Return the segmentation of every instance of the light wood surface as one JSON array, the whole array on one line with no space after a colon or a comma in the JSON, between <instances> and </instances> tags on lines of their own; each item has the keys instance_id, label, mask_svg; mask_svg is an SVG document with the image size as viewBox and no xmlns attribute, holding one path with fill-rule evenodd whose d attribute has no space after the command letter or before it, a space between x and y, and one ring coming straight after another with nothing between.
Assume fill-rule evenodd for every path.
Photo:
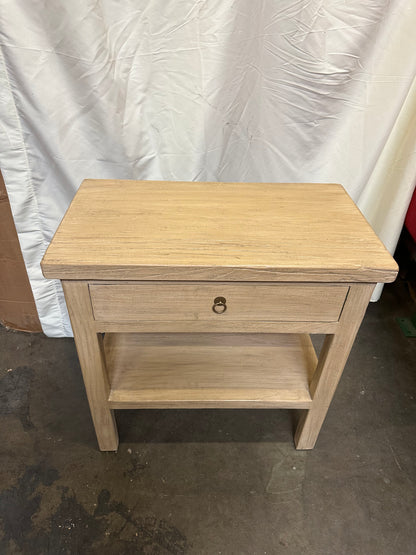
<instances>
[{"instance_id":1,"label":"light wood surface","mask_svg":"<svg viewBox=\"0 0 416 555\"><path fill-rule=\"evenodd\" d=\"M121 284L90 284L90 293L95 320L121 322L138 321L198 321L221 322L245 321L249 322L268 321L289 322L304 321L337 322L348 291L348 286L295 284L254 284L211 282L188 283L178 282L148 282L133 284ZM226 311L220 314L213 311L214 300L219 297L226 299Z\"/></svg>"},{"instance_id":2,"label":"light wood surface","mask_svg":"<svg viewBox=\"0 0 416 555\"><path fill-rule=\"evenodd\" d=\"M127 334L106 334L104 343L111 390L109 397L110 405L114 408L137 408L141 407L164 408L208 408L218 407L230 408L246 407L304 408L312 405L308 384L316 367L316 354L308 335L212 334Z\"/></svg>"},{"instance_id":3,"label":"light wood surface","mask_svg":"<svg viewBox=\"0 0 416 555\"><path fill-rule=\"evenodd\" d=\"M101 335L96 334L94 326L87 282L63 281L63 287L67 305L73 329L75 341L87 395L99 446L101 450L116 451L118 446L118 434L113 411L108 406L109 385L108 381Z\"/></svg>"},{"instance_id":4,"label":"light wood surface","mask_svg":"<svg viewBox=\"0 0 416 555\"><path fill-rule=\"evenodd\" d=\"M311 409L302 413L295 435L295 442L297 449L313 449L342 373L372 294L375 285L361 284L356 284L351 287L341 318L338 333L326 336L320 355L316 371L310 384L310 389L313 400Z\"/></svg>"},{"instance_id":5,"label":"light wood surface","mask_svg":"<svg viewBox=\"0 0 416 555\"><path fill-rule=\"evenodd\" d=\"M112 408L280 407L301 409L301 417L294 437L297 449L313 449L376 282L393 281L398 267L340 185L309 184L207 183L147 182L91 180L83 183L41 263L45 276L64 279L63 285L100 449L117 450L118 439ZM304 332L327 334L318 363L309 336ZM211 311L214 297L226 297L227 312L219 315Z\"/></svg>"},{"instance_id":6,"label":"light wood surface","mask_svg":"<svg viewBox=\"0 0 416 555\"><path fill-rule=\"evenodd\" d=\"M186 333L198 333L200 332L211 333L309 333L324 334L335 333L339 325L339 322L275 322L223 321L208 321L204 320L184 321L138 321L121 322L107 321L94 321L94 327L97 332L142 332L152 333L156 332L163 333L175 332Z\"/></svg>"},{"instance_id":7,"label":"light wood surface","mask_svg":"<svg viewBox=\"0 0 416 555\"><path fill-rule=\"evenodd\" d=\"M86 180L82 184L43 259L42 266L45 277L64 279L111 279L265 281L342 281L383 282L394 281L398 267L342 187L335 184L192 183L176 182L151 182L100 180Z\"/></svg>"}]
</instances>

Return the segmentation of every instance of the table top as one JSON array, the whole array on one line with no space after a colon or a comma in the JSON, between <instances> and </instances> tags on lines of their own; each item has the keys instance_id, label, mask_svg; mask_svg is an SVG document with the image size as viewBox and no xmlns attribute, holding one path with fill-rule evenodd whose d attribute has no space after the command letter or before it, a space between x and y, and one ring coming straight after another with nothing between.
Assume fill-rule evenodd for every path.
<instances>
[{"instance_id":1,"label":"table top","mask_svg":"<svg viewBox=\"0 0 416 555\"><path fill-rule=\"evenodd\" d=\"M397 265L341 185L335 184L246 183L163 182L157 181L85 180L79 188L48 249L41 264L44 275L49 278L72 279L178 280L267 281L316 281L389 282L394 280L398 270Z\"/></svg>"}]
</instances>

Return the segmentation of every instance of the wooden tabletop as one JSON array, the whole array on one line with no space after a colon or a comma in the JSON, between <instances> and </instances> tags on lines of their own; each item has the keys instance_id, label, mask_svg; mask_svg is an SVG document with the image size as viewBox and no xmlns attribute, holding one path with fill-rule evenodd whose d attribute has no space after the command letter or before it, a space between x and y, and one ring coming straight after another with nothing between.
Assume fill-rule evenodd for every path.
<instances>
[{"instance_id":1,"label":"wooden tabletop","mask_svg":"<svg viewBox=\"0 0 416 555\"><path fill-rule=\"evenodd\" d=\"M42 261L43 274L49 278L72 279L205 280L318 281L389 282L394 280L399 268L340 184L221 183L102 180L85 180L77 192Z\"/></svg>"}]
</instances>

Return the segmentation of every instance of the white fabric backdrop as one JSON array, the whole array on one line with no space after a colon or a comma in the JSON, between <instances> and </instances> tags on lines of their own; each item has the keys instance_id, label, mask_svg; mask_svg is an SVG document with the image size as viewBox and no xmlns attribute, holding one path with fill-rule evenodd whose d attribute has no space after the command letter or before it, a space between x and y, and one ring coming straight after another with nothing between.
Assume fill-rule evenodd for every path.
<instances>
[{"instance_id":1,"label":"white fabric backdrop","mask_svg":"<svg viewBox=\"0 0 416 555\"><path fill-rule=\"evenodd\" d=\"M44 331L52 337L72 334L60 285L43 278L38 264L79 183L86 177L183 180L340 182L345 186L390 251L394 250L414 185L416 173L416 100L415 67L416 2L405 0L262 0L30 0L0 0L1 83L0 96L0 159L26 264Z\"/></svg>"}]
</instances>

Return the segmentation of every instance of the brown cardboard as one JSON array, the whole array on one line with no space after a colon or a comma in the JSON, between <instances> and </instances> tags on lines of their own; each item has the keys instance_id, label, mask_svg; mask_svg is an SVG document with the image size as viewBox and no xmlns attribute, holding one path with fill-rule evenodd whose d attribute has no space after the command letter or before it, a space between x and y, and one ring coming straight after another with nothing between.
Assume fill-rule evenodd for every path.
<instances>
[{"instance_id":1,"label":"brown cardboard","mask_svg":"<svg viewBox=\"0 0 416 555\"><path fill-rule=\"evenodd\" d=\"M0 171L0 321L3 325L18 330L36 332L42 331L25 265L23 259L3 178Z\"/></svg>"}]
</instances>

